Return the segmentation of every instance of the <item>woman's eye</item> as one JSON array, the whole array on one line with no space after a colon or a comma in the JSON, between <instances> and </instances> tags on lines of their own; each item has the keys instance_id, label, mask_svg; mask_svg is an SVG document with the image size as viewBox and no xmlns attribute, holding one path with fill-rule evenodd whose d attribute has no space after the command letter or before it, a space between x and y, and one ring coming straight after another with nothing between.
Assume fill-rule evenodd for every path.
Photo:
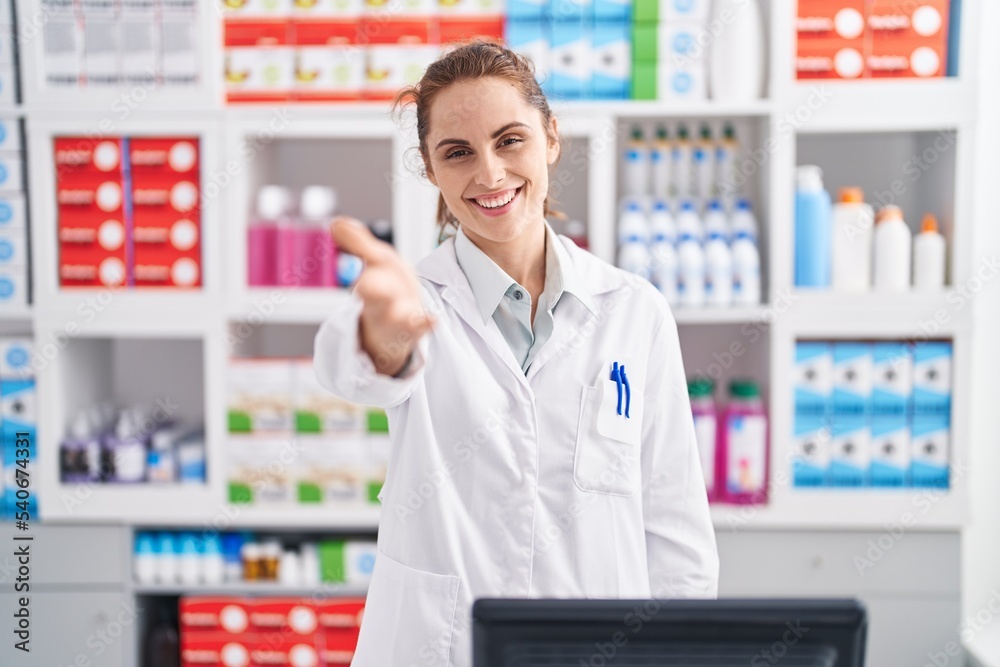
<instances>
[{"instance_id":1,"label":"woman's eye","mask_svg":"<svg viewBox=\"0 0 1000 667\"><path fill-rule=\"evenodd\" d=\"M460 157L469 152L463 149L458 149L446 154L446 159L451 159L454 157Z\"/></svg>"},{"instance_id":2,"label":"woman's eye","mask_svg":"<svg viewBox=\"0 0 1000 667\"><path fill-rule=\"evenodd\" d=\"M516 137L508 137L501 142L501 146L507 146L512 145L516 143L520 143L522 140Z\"/></svg>"}]
</instances>

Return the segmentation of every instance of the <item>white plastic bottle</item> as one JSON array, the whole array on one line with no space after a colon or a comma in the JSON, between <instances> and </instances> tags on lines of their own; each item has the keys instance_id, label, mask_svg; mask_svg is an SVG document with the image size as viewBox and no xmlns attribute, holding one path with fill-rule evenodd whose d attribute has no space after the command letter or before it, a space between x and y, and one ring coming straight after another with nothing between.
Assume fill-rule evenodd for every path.
<instances>
[{"instance_id":1,"label":"white plastic bottle","mask_svg":"<svg viewBox=\"0 0 1000 667\"><path fill-rule=\"evenodd\" d=\"M763 17L757 0L712 0L712 10L715 20L721 21L725 31L723 37L712 42L709 57L709 88L711 99L738 102L760 99L764 85L765 46ZM730 19L724 19L727 11Z\"/></svg>"},{"instance_id":2,"label":"white plastic bottle","mask_svg":"<svg viewBox=\"0 0 1000 667\"><path fill-rule=\"evenodd\" d=\"M671 166L672 158L671 145L666 127L661 125L657 127L656 137L651 147L650 153L652 191L653 196L659 198L668 198L671 194Z\"/></svg>"},{"instance_id":3,"label":"white plastic bottle","mask_svg":"<svg viewBox=\"0 0 1000 667\"><path fill-rule=\"evenodd\" d=\"M701 243L701 225L693 202L686 200L681 205L677 218L678 238L677 244L678 266L678 305L682 307L700 307L705 305L705 257Z\"/></svg>"},{"instance_id":4,"label":"white plastic bottle","mask_svg":"<svg viewBox=\"0 0 1000 667\"><path fill-rule=\"evenodd\" d=\"M673 180L673 189L675 196L679 199L689 198L693 195L692 188L692 147L687 126L682 124L678 128L676 140L672 148L672 163L671 167Z\"/></svg>"},{"instance_id":5,"label":"white plastic bottle","mask_svg":"<svg viewBox=\"0 0 1000 667\"><path fill-rule=\"evenodd\" d=\"M699 201L703 203L708 201L714 195L715 175L715 156L714 143L712 138L711 129L707 124L702 124L700 131L700 138L693 148L692 157L695 194Z\"/></svg>"},{"instance_id":6,"label":"white plastic bottle","mask_svg":"<svg viewBox=\"0 0 1000 667\"><path fill-rule=\"evenodd\" d=\"M627 206L620 219L618 233L619 247L617 264L620 268L645 278L650 279L650 267L651 263L648 245L649 241L649 225L641 206L635 202L630 202Z\"/></svg>"},{"instance_id":7,"label":"white plastic bottle","mask_svg":"<svg viewBox=\"0 0 1000 667\"><path fill-rule=\"evenodd\" d=\"M720 308L731 307L733 302L733 257L724 232L720 231L707 231L704 248L705 262L705 299L708 306Z\"/></svg>"},{"instance_id":8,"label":"white plastic bottle","mask_svg":"<svg viewBox=\"0 0 1000 667\"><path fill-rule=\"evenodd\" d=\"M901 209L896 206L887 206L881 209L877 218L874 233L874 288L879 291L898 292L907 291L910 286L911 252L912 239L910 230L904 220Z\"/></svg>"},{"instance_id":9,"label":"white plastic bottle","mask_svg":"<svg viewBox=\"0 0 1000 667\"><path fill-rule=\"evenodd\" d=\"M733 263L733 306L752 306L759 305L761 301L760 266L760 258L755 235L744 226L734 231L730 246Z\"/></svg>"},{"instance_id":10,"label":"white plastic bottle","mask_svg":"<svg viewBox=\"0 0 1000 667\"><path fill-rule=\"evenodd\" d=\"M648 194L650 173L649 150L640 127L636 126L632 129L631 138L624 153L624 193L629 196L640 196Z\"/></svg>"},{"instance_id":11,"label":"white plastic bottle","mask_svg":"<svg viewBox=\"0 0 1000 667\"><path fill-rule=\"evenodd\" d=\"M715 191L718 197L722 199L727 210L732 210L735 202L742 192L742 183L737 183L736 161L739 147L734 128L730 122L724 125L723 137L715 149Z\"/></svg>"},{"instance_id":12,"label":"white plastic bottle","mask_svg":"<svg viewBox=\"0 0 1000 667\"><path fill-rule=\"evenodd\" d=\"M198 583L201 576L201 567L198 542L197 536L193 533L189 532L180 533L179 539L178 570L180 583L186 585L193 585Z\"/></svg>"},{"instance_id":13,"label":"white plastic bottle","mask_svg":"<svg viewBox=\"0 0 1000 667\"><path fill-rule=\"evenodd\" d=\"M913 240L913 285L916 290L927 291L940 290L945 282L946 243L944 237L939 233L937 219L929 213L923 218L921 231Z\"/></svg>"},{"instance_id":14,"label":"white plastic bottle","mask_svg":"<svg viewBox=\"0 0 1000 667\"><path fill-rule=\"evenodd\" d=\"M665 297L669 305L673 306L677 304L678 296L677 286L678 270L678 258L675 246L676 238L676 226L666 201L656 200L650 219L650 231L651 235L650 252L652 262L651 275L652 282Z\"/></svg>"},{"instance_id":15,"label":"white plastic bottle","mask_svg":"<svg viewBox=\"0 0 1000 667\"><path fill-rule=\"evenodd\" d=\"M176 550L176 544L175 535L167 530L158 535L158 544L156 554L158 558L156 573L156 582L160 584L173 584L178 582L178 556Z\"/></svg>"},{"instance_id":16,"label":"white plastic bottle","mask_svg":"<svg viewBox=\"0 0 1000 667\"><path fill-rule=\"evenodd\" d=\"M225 578L225 563L222 551L221 541L218 535L210 535L204 536L200 577L203 582L210 586L222 584Z\"/></svg>"},{"instance_id":17,"label":"white plastic bottle","mask_svg":"<svg viewBox=\"0 0 1000 667\"><path fill-rule=\"evenodd\" d=\"M759 236L759 228L750 201L745 198L739 198L736 203L730 220L731 242L741 231L751 236L755 244Z\"/></svg>"},{"instance_id":18,"label":"white plastic bottle","mask_svg":"<svg viewBox=\"0 0 1000 667\"><path fill-rule=\"evenodd\" d=\"M709 201L706 207L704 219L704 233L706 237L713 233L718 233L728 240L730 232L730 225L729 220L721 200L715 199Z\"/></svg>"},{"instance_id":19,"label":"white plastic bottle","mask_svg":"<svg viewBox=\"0 0 1000 667\"><path fill-rule=\"evenodd\" d=\"M155 583L157 576L158 557L157 552L157 542L153 534L141 530L135 534L134 557L134 570L137 583L148 585Z\"/></svg>"},{"instance_id":20,"label":"white plastic bottle","mask_svg":"<svg viewBox=\"0 0 1000 667\"><path fill-rule=\"evenodd\" d=\"M838 203L833 206L832 221L833 232L832 247L832 286L834 290L855 292L871 290L871 273L874 214L872 205L864 203L861 187L841 188Z\"/></svg>"}]
</instances>

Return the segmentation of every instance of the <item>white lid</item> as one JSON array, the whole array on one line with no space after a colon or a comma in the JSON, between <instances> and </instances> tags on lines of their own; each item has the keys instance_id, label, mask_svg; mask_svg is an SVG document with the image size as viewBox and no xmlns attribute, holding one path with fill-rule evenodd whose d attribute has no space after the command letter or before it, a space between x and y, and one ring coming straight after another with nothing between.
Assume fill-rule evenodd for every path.
<instances>
[{"instance_id":1,"label":"white lid","mask_svg":"<svg viewBox=\"0 0 1000 667\"><path fill-rule=\"evenodd\" d=\"M282 186L270 185L265 185L259 191L257 197L257 214L264 219L272 220L280 218L287 213L290 207L291 196L288 189Z\"/></svg>"},{"instance_id":2,"label":"white lid","mask_svg":"<svg viewBox=\"0 0 1000 667\"><path fill-rule=\"evenodd\" d=\"M573 238L586 237L587 235L587 230L586 225L582 220L576 219L571 219L565 223L564 229L567 237Z\"/></svg>"},{"instance_id":3,"label":"white lid","mask_svg":"<svg viewBox=\"0 0 1000 667\"><path fill-rule=\"evenodd\" d=\"M81 410L77 414L71 426L71 436L82 441L90 436L91 429L90 420L87 413Z\"/></svg>"},{"instance_id":4,"label":"white lid","mask_svg":"<svg viewBox=\"0 0 1000 667\"><path fill-rule=\"evenodd\" d=\"M814 165L801 165L796 168L796 172L797 186L799 190L813 192L823 190L823 186L822 177L823 173L821 167Z\"/></svg>"},{"instance_id":5,"label":"white lid","mask_svg":"<svg viewBox=\"0 0 1000 667\"><path fill-rule=\"evenodd\" d=\"M300 205L300 212L303 217L309 219L326 219L331 217L335 209L336 201L335 191L331 188L324 186L308 186L302 190Z\"/></svg>"}]
</instances>

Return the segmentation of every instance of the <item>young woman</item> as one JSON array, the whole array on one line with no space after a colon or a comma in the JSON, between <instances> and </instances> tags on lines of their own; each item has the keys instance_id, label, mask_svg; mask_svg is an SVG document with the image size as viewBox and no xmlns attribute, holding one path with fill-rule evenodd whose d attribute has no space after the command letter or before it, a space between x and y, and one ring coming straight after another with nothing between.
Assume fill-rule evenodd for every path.
<instances>
[{"instance_id":1,"label":"young woman","mask_svg":"<svg viewBox=\"0 0 1000 667\"><path fill-rule=\"evenodd\" d=\"M420 152L428 179L440 190L439 221L458 230L412 270L390 246L375 239L359 222L338 218L331 228L339 247L364 259L365 267L351 298L325 321L315 340L315 372L325 388L350 401L387 409L393 446L382 499L377 558L353 667L443 666L468 667L471 663L470 608L479 597L641 598L714 597L717 589L718 557L697 450L675 322L662 296L648 283L598 260L549 227L548 173L561 152L555 120L528 61L498 43L475 41L455 48L428 67L421 81L396 100L415 104Z\"/></svg>"}]
</instances>

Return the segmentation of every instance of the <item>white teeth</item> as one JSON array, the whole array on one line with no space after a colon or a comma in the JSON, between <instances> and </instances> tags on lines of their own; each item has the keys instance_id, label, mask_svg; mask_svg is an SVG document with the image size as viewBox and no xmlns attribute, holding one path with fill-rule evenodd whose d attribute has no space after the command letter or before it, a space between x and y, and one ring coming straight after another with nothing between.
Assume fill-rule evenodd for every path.
<instances>
[{"instance_id":1,"label":"white teeth","mask_svg":"<svg viewBox=\"0 0 1000 667\"><path fill-rule=\"evenodd\" d=\"M477 203L486 208L496 208L505 205L511 201L516 194L516 190L512 190L502 197L494 197L483 199L474 199Z\"/></svg>"}]
</instances>

